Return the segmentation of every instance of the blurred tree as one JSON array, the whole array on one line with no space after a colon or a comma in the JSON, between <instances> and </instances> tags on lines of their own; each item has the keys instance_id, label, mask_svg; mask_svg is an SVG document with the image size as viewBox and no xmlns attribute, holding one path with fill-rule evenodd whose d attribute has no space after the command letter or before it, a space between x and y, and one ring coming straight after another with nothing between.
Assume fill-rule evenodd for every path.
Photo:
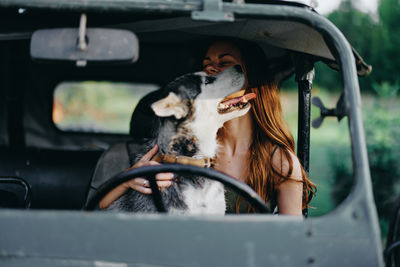
<instances>
[{"instance_id":1,"label":"blurred tree","mask_svg":"<svg viewBox=\"0 0 400 267\"><path fill-rule=\"evenodd\" d=\"M373 77L375 83L380 84L384 83L384 82L392 84L398 84L399 80L397 73L399 73L400 63L400 25L398 22L400 15L400 3L396 0L382 0L378 10L379 18L379 22L378 24L379 30L374 37L371 43L371 48L372 54L371 61L375 65Z\"/></svg>"},{"instance_id":2,"label":"blurred tree","mask_svg":"<svg viewBox=\"0 0 400 267\"><path fill-rule=\"evenodd\" d=\"M400 17L400 2L396 0L381 0L378 10L378 20L374 21L370 16L355 9L350 0L345 0L337 10L328 15L328 19L332 21L342 32L367 63L373 66L372 75L359 79L362 91L367 91L376 95L374 105L369 108L364 107L365 129L367 140L368 155L375 199L379 216L383 237L386 233L387 224L391 214L395 198L399 191L400 161L400 119L398 115L398 102L396 98L400 87L400 79L398 75L400 67L400 25L397 21ZM353 183L351 166L350 162L339 160L333 160L343 158L344 149L338 148L332 152L334 158L330 161L335 171L334 186L332 191L334 202L339 203L346 197ZM321 87L327 87L331 89L337 89L330 79L335 75L323 68L316 83Z\"/></svg>"},{"instance_id":3,"label":"blurred tree","mask_svg":"<svg viewBox=\"0 0 400 267\"><path fill-rule=\"evenodd\" d=\"M388 223L392 214L395 200L399 191L400 161L400 119L397 115L399 109L390 102L396 99L388 99L389 96L383 97L375 98L375 104L368 109L364 110L364 118L368 118L365 122L365 130L367 138L367 149L373 188L374 197L381 225L382 237L386 238ZM344 147L336 146L332 151L331 155L330 163L334 172L332 187L332 198L336 205L343 201L350 191L353 184L353 171L351 162L342 160L347 157L348 150Z\"/></svg>"},{"instance_id":4,"label":"blurred tree","mask_svg":"<svg viewBox=\"0 0 400 267\"><path fill-rule=\"evenodd\" d=\"M374 21L371 16L356 9L350 0L344 0L338 9L328 15L328 19L334 23L343 33L349 41L353 47L357 50L367 63L373 66L373 72L368 76L360 79L360 86L363 91L375 93L373 86L379 86L385 84L396 90L396 85L400 84L400 79L395 75L399 72L400 66L400 25L397 20L400 16L400 2L396 0L381 0L378 12L378 21ZM337 90L341 89L341 85L337 83L338 79L338 75L327 69L321 66L317 66L315 84L320 87L332 90Z\"/></svg>"},{"instance_id":5,"label":"blurred tree","mask_svg":"<svg viewBox=\"0 0 400 267\"><path fill-rule=\"evenodd\" d=\"M371 49L371 44L377 37L379 31L379 27L377 23L375 23L369 15L360 11L355 8L350 0L345 0L340 4L339 8L328 15L328 19L334 23L342 32L351 44L360 54L367 63L372 65L375 67L373 60L374 56L374 49ZM334 73L329 69L322 66L317 66L316 71L316 77L315 84L320 87L332 90L341 90L342 86L337 82L340 76L336 73ZM360 84L361 88L369 91L373 90L370 84L373 79L370 74L370 76L360 79Z\"/></svg>"}]
</instances>

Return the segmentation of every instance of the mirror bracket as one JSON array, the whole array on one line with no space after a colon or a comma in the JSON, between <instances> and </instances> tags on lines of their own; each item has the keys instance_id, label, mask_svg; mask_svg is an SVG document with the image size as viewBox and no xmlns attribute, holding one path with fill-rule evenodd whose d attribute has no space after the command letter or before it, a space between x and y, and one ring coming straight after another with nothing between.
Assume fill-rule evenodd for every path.
<instances>
[{"instance_id":1,"label":"mirror bracket","mask_svg":"<svg viewBox=\"0 0 400 267\"><path fill-rule=\"evenodd\" d=\"M233 22L234 20L234 16L232 12L226 12L222 11L222 0L203 0L203 10L201 11L193 11L191 14L191 18L194 20L216 21L224 21Z\"/></svg>"},{"instance_id":2,"label":"mirror bracket","mask_svg":"<svg viewBox=\"0 0 400 267\"><path fill-rule=\"evenodd\" d=\"M86 31L87 17L85 13L82 13L81 16L80 20L79 33L79 39L78 46L81 51L85 51L87 48L88 44L86 41L87 36L86 35Z\"/></svg>"},{"instance_id":3,"label":"mirror bracket","mask_svg":"<svg viewBox=\"0 0 400 267\"><path fill-rule=\"evenodd\" d=\"M85 13L82 13L80 19L79 28L78 45L78 49L82 51L82 52L86 51L88 47L86 31L87 19L87 17ZM87 61L86 60L78 59L76 62L76 66L79 67L86 67L87 63Z\"/></svg>"}]
</instances>

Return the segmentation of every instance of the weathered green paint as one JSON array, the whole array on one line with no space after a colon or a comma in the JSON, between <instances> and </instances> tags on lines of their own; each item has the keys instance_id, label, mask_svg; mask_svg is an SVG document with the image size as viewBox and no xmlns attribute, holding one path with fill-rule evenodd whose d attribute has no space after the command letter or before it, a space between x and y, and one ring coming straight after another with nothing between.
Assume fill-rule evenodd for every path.
<instances>
[{"instance_id":1,"label":"weathered green paint","mask_svg":"<svg viewBox=\"0 0 400 267\"><path fill-rule=\"evenodd\" d=\"M361 110L360 94L353 54L350 46L340 31L328 20L306 8L281 5L264 5L223 3L220 11L233 14L237 18L259 18L295 21L311 26L322 34L340 66L344 89L345 101L349 114L349 123L352 146L355 186L345 201L332 212L324 216L301 221L291 217L263 215L254 215L215 217L186 217L163 215L131 215L96 212L92 213L80 212L1 210L0 215L0 226L2 230L0 236L0 263L9 266L25 265L31 262L33 266L67 265L82 266L97 266L102 263L126 263L133 266L323 266L383 266L382 252L377 215L373 199ZM135 1L131 0L79 1L64 0L55 2L51 0L0 0L0 7L13 7L63 9L79 11L125 12L168 12L190 15L192 11L201 11L203 6L200 1Z\"/></svg>"}]
</instances>

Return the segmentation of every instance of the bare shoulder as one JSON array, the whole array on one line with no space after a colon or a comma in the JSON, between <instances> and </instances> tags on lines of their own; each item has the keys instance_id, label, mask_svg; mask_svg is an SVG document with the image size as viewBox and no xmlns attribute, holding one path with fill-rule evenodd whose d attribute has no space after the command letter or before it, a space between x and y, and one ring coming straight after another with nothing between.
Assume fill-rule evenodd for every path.
<instances>
[{"instance_id":1,"label":"bare shoulder","mask_svg":"<svg viewBox=\"0 0 400 267\"><path fill-rule=\"evenodd\" d=\"M283 149L279 148L278 147L272 157L272 164L276 171L280 172L282 176L288 176L288 174L290 174L289 178L299 181L303 180L302 176L301 165L299 160L296 155L289 151L288 150L288 154L284 153ZM290 163L291 160L291 165Z\"/></svg>"},{"instance_id":2,"label":"bare shoulder","mask_svg":"<svg viewBox=\"0 0 400 267\"><path fill-rule=\"evenodd\" d=\"M301 166L299 160L296 155L290 152L284 153L283 149L277 148L272 158L272 164L274 168L278 171L280 171L282 175L287 177L289 173L289 177L290 179L283 182L279 185L277 192L278 194L277 199L279 211L280 214L297 215L301 216L302 212L302 207L303 185L302 181L303 181Z\"/></svg>"}]
</instances>

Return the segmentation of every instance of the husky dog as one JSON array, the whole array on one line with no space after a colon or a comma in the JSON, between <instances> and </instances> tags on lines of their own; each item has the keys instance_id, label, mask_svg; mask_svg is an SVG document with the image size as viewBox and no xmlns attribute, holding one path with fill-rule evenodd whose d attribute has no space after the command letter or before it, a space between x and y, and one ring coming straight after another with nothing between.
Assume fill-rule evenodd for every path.
<instances>
[{"instance_id":1,"label":"husky dog","mask_svg":"<svg viewBox=\"0 0 400 267\"><path fill-rule=\"evenodd\" d=\"M151 107L156 115L162 118L157 137L149 142L145 151L137 157L136 161L140 159L144 153L157 143L159 147L159 153L166 155L191 157L197 159L206 158L210 159L214 158L218 147L216 135L218 130L227 121L245 114L249 111L251 105L247 101L255 97L253 93L245 95L236 93L242 88L245 81L244 74L239 66L233 66L214 76L208 76L205 72L200 72L183 75L167 85L164 89L167 96L151 105ZM203 214L224 214L226 208L223 184L218 182L196 176L185 175L185 177L177 177L170 187L161 190L163 201L166 208L170 213ZM151 195L145 195L131 189L110 205L108 209L139 212L156 212Z\"/></svg>"}]
</instances>

